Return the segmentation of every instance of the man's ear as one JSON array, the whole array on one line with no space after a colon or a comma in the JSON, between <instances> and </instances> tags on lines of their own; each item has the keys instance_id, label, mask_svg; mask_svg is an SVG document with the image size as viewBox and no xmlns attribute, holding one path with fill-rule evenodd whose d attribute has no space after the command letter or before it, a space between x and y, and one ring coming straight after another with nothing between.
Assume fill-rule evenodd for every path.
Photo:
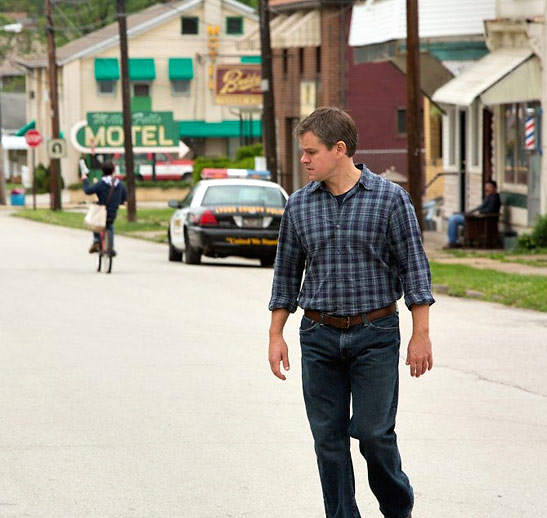
<instances>
[{"instance_id":1,"label":"man's ear","mask_svg":"<svg viewBox=\"0 0 547 518\"><path fill-rule=\"evenodd\" d=\"M346 144L342 141L338 141L335 145L336 152L337 156L342 156L346 154L347 148Z\"/></svg>"}]
</instances>

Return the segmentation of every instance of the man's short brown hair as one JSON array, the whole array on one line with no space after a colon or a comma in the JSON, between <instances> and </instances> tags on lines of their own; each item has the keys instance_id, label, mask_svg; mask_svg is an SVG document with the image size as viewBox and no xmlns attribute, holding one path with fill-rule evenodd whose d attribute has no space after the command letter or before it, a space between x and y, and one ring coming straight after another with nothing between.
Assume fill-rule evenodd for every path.
<instances>
[{"instance_id":1,"label":"man's short brown hair","mask_svg":"<svg viewBox=\"0 0 547 518\"><path fill-rule=\"evenodd\" d=\"M358 135L356 126L354 120L347 112L336 107L320 107L315 110L298 124L294 131L294 135L298 138L307 132L311 132L330 150L337 142L342 141L346 144L346 153L350 158L354 155L356 151Z\"/></svg>"}]
</instances>

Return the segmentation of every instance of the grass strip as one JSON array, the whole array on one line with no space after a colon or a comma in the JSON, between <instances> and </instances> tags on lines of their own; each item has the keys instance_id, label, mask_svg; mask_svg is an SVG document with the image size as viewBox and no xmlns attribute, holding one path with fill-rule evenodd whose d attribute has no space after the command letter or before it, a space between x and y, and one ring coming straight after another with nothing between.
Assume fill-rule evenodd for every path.
<instances>
[{"instance_id":1,"label":"grass strip","mask_svg":"<svg viewBox=\"0 0 547 518\"><path fill-rule=\"evenodd\" d=\"M480 296L474 294L473 298L488 301L501 303L505 305L547 312L547 276L511 274L487 269L477 269L466 265L450 264L442 264L431 260L430 264L433 284L448 286L448 295L466 297L468 291L479 292Z\"/></svg>"},{"instance_id":2,"label":"grass strip","mask_svg":"<svg viewBox=\"0 0 547 518\"><path fill-rule=\"evenodd\" d=\"M120 207L114 226L115 233L157 242L167 242L166 234L170 218L174 209L164 208L149 208L137 209L137 222L131 222L127 221L126 208ZM85 229L83 222L84 216L84 212L62 211L52 211L48 209L25 209L17 211L12 215L40 222L73 228ZM156 232L162 235L151 235ZM148 235L142 233L149 233Z\"/></svg>"}]
</instances>

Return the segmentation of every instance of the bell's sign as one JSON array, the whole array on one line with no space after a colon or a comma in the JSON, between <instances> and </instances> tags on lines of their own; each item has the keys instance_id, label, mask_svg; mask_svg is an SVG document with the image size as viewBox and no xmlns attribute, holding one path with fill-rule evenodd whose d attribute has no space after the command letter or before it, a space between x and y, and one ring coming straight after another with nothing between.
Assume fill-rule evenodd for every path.
<instances>
[{"instance_id":1,"label":"bell's sign","mask_svg":"<svg viewBox=\"0 0 547 518\"><path fill-rule=\"evenodd\" d=\"M216 78L215 103L223 105L243 106L260 105L264 102L261 89L261 65L241 64L232 65L218 64L216 67Z\"/></svg>"},{"instance_id":2,"label":"bell's sign","mask_svg":"<svg viewBox=\"0 0 547 518\"><path fill-rule=\"evenodd\" d=\"M83 153L124 153L124 139L123 116L121 112L87 112L87 121L80 121L73 126L71 133L72 143L77 150ZM173 119L172 112L133 112L131 129L133 146L136 153L167 151L176 151L181 152L181 143L186 149L185 154L188 149L179 139L178 126Z\"/></svg>"}]
</instances>

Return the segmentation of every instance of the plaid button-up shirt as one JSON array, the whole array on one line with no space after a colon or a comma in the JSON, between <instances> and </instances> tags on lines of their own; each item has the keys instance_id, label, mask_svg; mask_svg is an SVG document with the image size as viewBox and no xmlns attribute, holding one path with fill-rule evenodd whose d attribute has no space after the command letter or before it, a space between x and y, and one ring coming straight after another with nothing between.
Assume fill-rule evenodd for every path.
<instances>
[{"instance_id":1,"label":"plaid button-up shirt","mask_svg":"<svg viewBox=\"0 0 547 518\"><path fill-rule=\"evenodd\" d=\"M341 205L322 183L312 182L291 195L285 209L280 228L271 299L268 309L285 308L294 313L298 305L305 309L312 309L335 315L356 315L387 306L400 298L404 290L405 302L409 308L412 304L431 304L435 301L431 293L431 275L414 209L408 194L404 189L374 174L359 163L362 173L358 182L346 195ZM301 287L303 270L306 277Z\"/></svg>"}]
</instances>

